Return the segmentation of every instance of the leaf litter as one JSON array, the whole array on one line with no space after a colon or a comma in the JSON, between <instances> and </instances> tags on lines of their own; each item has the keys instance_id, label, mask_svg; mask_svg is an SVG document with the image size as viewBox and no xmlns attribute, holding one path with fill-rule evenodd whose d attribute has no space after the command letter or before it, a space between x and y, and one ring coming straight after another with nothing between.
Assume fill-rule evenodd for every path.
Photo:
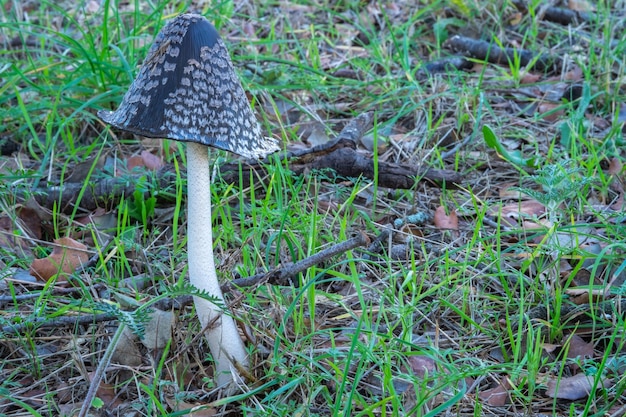
<instances>
[{"instance_id":1,"label":"leaf litter","mask_svg":"<svg viewBox=\"0 0 626 417\"><path fill-rule=\"evenodd\" d=\"M623 405L623 347L610 340L619 324L625 278L623 236L623 156L618 149L624 116L623 93L614 93L624 68L596 69L609 83L605 92L582 69L585 53L576 43L560 49L575 56L550 75L532 68L516 73L509 61L472 63L462 79L476 91L475 95L458 94L459 72L427 73L418 69L448 53L439 48L438 36L454 37L459 22L478 35L469 6L428 10L421 19L411 1L353 7L337 3L321 9L315 5L283 2L272 32L247 2L224 28L241 62L249 65L249 54L280 56L285 63L260 59L253 68L241 65L247 77L272 89L252 85L273 137L288 137L288 149L304 151L328 143L355 115L375 110L378 129L359 138L358 154L377 157L379 162L450 169L461 172L465 180L460 189L441 188L413 180L408 191L375 186L356 177L342 178L325 171L304 174L316 192L290 195L324 218L323 224L337 240L341 216L351 219L347 233L366 232L372 240L367 252L357 252L358 283L353 281L347 262L329 261L314 270L320 279L314 299L314 317L296 317L284 300L294 298L291 284L270 290L264 285L253 286L257 299L252 303L244 291L233 289L229 303L254 354L257 383L270 387L241 401L248 410L269 407L265 399L280 396L265 378L268 370L284 388L302 364L303 351L313 355L317 370L332 382L322 383L326 397L298 387L280 401L306 404L310 415L331 415L328 398L341 398L341 389L356 393L342 409L384 415L383 409L364 411L394 388L399 404L386 403L388 413L399 410L419 416L445 405L453 415L474 415L477 407L496 415L516 415L517 410L567 416L571 408L583 410L586 402L615 414ZM46 187L75 183L78 196L84 185L109 176L141 188L136 197L106 198L88 209L75 203L46 207L18 200L13 190L25 190L19 175L38 168L33 158L3 156L6 193L2 195L2 262L37 276L41 282L19 280L15 269L0 281L3 333L1 370L13 400L0 391L0 413L15 415L28 406L47 413L43 399L49 392L59 410L69 416L80 403L92 372L123 312L164 295L184 272L184 257L178 258L171 228L177 218L170 199L157 207L141 205L145 195L175 193L175 187L156 187L151 179L174 161L177 148L121 137L114 151L80 164L63 160L76 175L65 177L61 165L50 165ZM204 415L238 415L237 407L219 406L210 385L211 369L187 300L183 295L159 299L151 319L139 323L147 334L143 340L128 332L98 393L105 409L132 416L132 405L145 395L135 387L158 379L168 413L204 406ZM270 232L240 242L218 241L215 252L225 279L235 270L243 277L270 270L250 271L244 260L255 247L275 256L263 260L281 264L300 260L330 245L323 240L308 248L299 245L312 237L300 230L283 242L270 241ZM547 20L534 19L515 1L502 23L507 47L539 55L521 42L526 25L536 24L546 40L559 31L547 18L561 14L585 23L572 36L592 49L589 13L598 13L589 2L569 2L570 10L541 9ZM587 155L572 155L584 172L566 172L558 201L550 197L536 163L561 165L553 149L573 150L575 143L587 143ZM258 214L247 200L225 186L217 210L224 219L237 212ZM93 314L101 302L109 303L110 318L47 328L37 320ZM425 77L419 85L395 90L392 78L411 78L412 73ZM3 39L14 50L38 45L33 37ZM82 19L95 18L102 12L97 2L87 2ZM541 367L520 366L510 358L519 355L540 360ZM26 103L41 100L43 95L18 84ZM325 81L308 86L307 72L323 72ZM359 342L372 349L351 357L344 354ZM534 331L543 337L535 357L529 339ZM17 348L24 333L32 339L31 352ZM491 144L484 145L483 125L492 126ZM249 185L260 197L266 189L259 180ZM25 333L7 331L7 326L26 323ZM276 349L284 350L281 367L272 362ZM133 223L121 223L120 212L134 213ZM85 119L83 141L93 130L92 121ZM288 66L303 61L305 76ZM526 309L509 311L504 306L521 302ZM13 19L25 22L28 16L4 12ZM392 359L379 360L389 354L379 346L392 346ZM373 319L367 333L362 328L365 318ZM440 160L433 156L448 150L455 151ZM592 157L599 159L597 167L584 165ZM141 216L161 209L163 217ZM244 229L245 217L230 223ZM5 125L15 123L8 111Z\"/></svg>"}]
</instances>

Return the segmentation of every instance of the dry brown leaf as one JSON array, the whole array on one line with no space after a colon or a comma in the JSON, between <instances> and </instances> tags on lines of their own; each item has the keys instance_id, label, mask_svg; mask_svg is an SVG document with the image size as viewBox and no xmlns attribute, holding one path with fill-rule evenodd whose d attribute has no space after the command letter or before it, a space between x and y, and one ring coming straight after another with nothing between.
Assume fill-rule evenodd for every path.
<instances>
[{"instance_id":1,"label":"dry brown leaf","mask_svg":"<svg viewBox=\"0 0 626 417\"><path fill-rule=\"evenodd\" d=\"M625 177L621 176L623 169L623 164L619 158L615 157L610 160L608 168L606 170L606 174L612 177L609 186L611 190L618 195L617 199L613 200L609 208L616 211L622 211L626 206L624 195L625 195L624 182L624 178Z\"/></svg>"},{"instance_id":2,"label":"dry brown leaf","mask_svg":"<svg viewBox=\"0 0 626 417\"><path fill-rule=\"evenodd\" d=\"M11 219L7 216L0 216L0 247L12 252L19 254L21 256L27 256L31 255L30 249L26 241L14 233L15 225Z\"/></svg>"},{"instance_id":3,"label":"dry brown leaf","mask_svg":"<svg viewBox=\"0 0 626 417\"><path fill-rule=\"evenodd\" d=\"M306 140L307 143L312 147L318 146L327 143L330 139L326 131L325 126L321 123L315 122L311 124L310 129L306 138L301 136L302 139Z\"/></svg>"},{"instance_id":4,"label":"dry brown leaf","mask_svg":"<svg viewBox=\"0 0 626 417\"><path fill-rule=\"evenodd\" d=\"M212 417L217 413L215 408L207 405L204 405L200 402L192 403L183 401L176 395L179 391L177 384L171 384L164 389L163 393L163 397L170 408L174 411L189 411L189 415L201 417ZM166 376L165 380L170 380ZM179 368L184 369L185 367Z\"/></svg>"},{"instance_id":5,"label":"dry brown leaf","mask_svg":"<svg viewBox=\"0 0 626 417\"><path fill-rule=\"evenodd\" d=\"M211 417L216 416L217 412L215 408L201 405L197 405L189 403L179 400L170 399L169 397L166 397L166 401L174 411L190 411L190 415L192 415L195 417Z\"/></svg>"},{"instance_id":6,"label":"dry brown leaf","mask_svg":"<svg viewBox=\"0 0 626 417\"><path fill-rule=\"evenodd\" d=\"M21 226L26 229L25 232L31 237L37 239L41 239L42 235L42 231L41 222L42 220L39 216L37 211L29 207L19 205L15 207L15 211L22 223Z\"/></svg>"},{"instance_id":7,"label":"dry brown leaf","mask_svg":"<svg viewBox=\"0 0 626 417\"><path fill-rule=\"evenodd\" d=\"M127 326L123 331L118 343L112 355L111 360L112 363L118 364L130 367L140 366L142 362L142 356L137 344L137 338L132 331Z\"/></svg>"},{"instance_id":8,"label":"dry brown leaf","mask_svg":"<svg viewBox=\"0 0 626 417\"><path fill-rule=\"evenodd\" d=\"M64 237L54 241L55 246L51 254L47 258L33 260L30 269L30 274L43 281L47 281L56 274L59 274L58 281L66 281L68 275L74 271L80 266L87 263L89 256L87 252L88 248L83 244L68 237Z\"/></svg>"},{"instance_id":9,"label":"dry brown leaf","mask_svg":"<svg viewBox=\"0 0 626 417\"><path fill-rule=\"evenodd\" d=\"M569 349L567 355L568 358L574 358L578 357L585 358L590 358L594 356L594 344L586 342L578 335L575 334L568 338Z\"/></svg>"},{"instance_id":10,"label":"dry brown leaf","mask_svg":"<svg viewBox=\"0 0 626 417\"><path fill-rule=\"evenodd\" d=\"M410 356L406 359L414 375L418 376L419 378L423 378L427 376L431 376L435 373L436 369L436 363L433 358L423 355L417 355L413 356Z\"/></svg>"},{"instance_id":11,"label":"dry brown leaf","mask_svg":"<svg viewBox=\"0 0 626 417\"><path fill-rule=\"evenodd\" d=\"M106 404L107 408L111 409L115 408L119 406L123 403L122 399L116 395L115 385L106 383L102 382L104 383L100 383L96 392L96 396L102 400Z\"/></svg>"},{"instance_id":12,"label":"dry brown leaf","mask_svg":"<svg viewBox=\"0 0 626 417\"><path fill-rule=\"evenodd\" d=\"M543 76L538 74L532 73L524 73L520 80L521 85L522 84L533 84L538 82L542 77Z\"/></svg>"},{"instance_id":13,"label":"dry brown leaf","mask_svg":"<svg viewBox=\"0 0 626 417\"><path fill-rule=\"evenodd\" d=\"M56 402L59 404L64 404L70 402L73 398L73 394L74 386L69 384L67 381L61 381L57 386L55 393Z\"/></svg>"},{"instance_id":14,"label":"dry brown leaf","mask_svg":"<svg viewBox=\"0 0 626 417\"><path fill-rule=\"evenodd\" d=\"M546 395L552 398L555 398L569 400L577 400L587 398L593 388L594 390L594 377L580 373L571 377L560 378L552 377L547 383ZM595 389L603 387L608 388L613 385L612 381L607 378L603 378L595 387Z\"/></svg>"},{"instance_id":15,"label":"dry brown leaf","mask_svg":"<svg viewBox=\"0 0 626 417\"><path fill-rule=\"evenodd\" d=\"M520 12L517 12L510 15L509 20L509 25L513 26L517 25L521 22L525 15Z\"/></svg>"},{"instance_id":16,"label":"dry brown leaf","mask_svg":"<svg viewBox=\"0 0 626 417\"><path fill-rule=\"evenodd\" d=\"M423 237L424 235L422 228L417 225L408 223L403 225L400 229L404 236L408 237L410 236L414 236Z\"/></svg>"},{"instance_id":17,"label":"dry brown leaf","mask_svg":"<svg viewBox=\"0 0 626 417\"><path fill-rule=\"evenodd\" d=\"M434 223L436 227L440 229L457 230L459 226L458 222L458 218L457 214L455 210L450 211L450 214L446 214L446 210L443 206L439 206L435 211L434 218Z\"/></svg>"},{"instance_id":18,"label":"dry brown leaf","mask_svg":"<svg viewBox=\"0 0 626 417\"><path fill-rule=\"evenodd\" d=\"M164 164L161 158L145 150L143 150L140 155L135 155L131 157L127 160L127 167L129 171L136 167L144 167L151 170L155 171L163 167Z\"/></svg>"},{"instance_id":19,"label":"dry brown leaf","mask_svg":"<svg viewBox=\"0 0 626 417\"><path fill-rule=\"evenodd\" d=\"M144 346L149 349L163 349L172 338L172 329L175 324L175 316L173 312L155 309L150 314L150 318L145 327L144 337L140 340Z\"/></svg>"},{"instance_id":20,"label":"dry brown leaf","mask_svg":"<svg viewBox=\"0 0 626 417\"><path fill-rule=\"evenodd\" d=\"M543 119L550 122L554 122L558 120L564 113L564 109L556 109L563 105L560 103L556 103L542 102L537 107L537 113L541 114Z\"/></svg>"},{"instance_id":21,"label":"dry brown leaf","mask_svg":"<svg viewBox=\"0 0 626 417\"><path fill-rule=\"evenodd\" d=\"M479 398L489 405L496 407L500 407L506 405L510 401L509 394L509 390L511 389L511 385L507 377L503 377L498 383L496 387L483 391L479 393Z\"/></svg>"},{"instance_id":22,"label":"dry brown leaf","mask_svg":"<svg viewBox=\"0 0 626 417\"><path fill-rule=\"evenodd\" d=\"M575 288L568 289L563 292L570 297L571 302L577 305L584 305L589 304L590 296L590 290L584 287L579 289ZM601 297L604 293L604 290L592 290L598 292Z\"/></svg>"},{"instance_id":23,"label":"dry brown leaf","mask_svg":"<svg viewBox=\"0 0 626 417\"><path fill-rule=\"evenodd\" d=\"M532 217L539 217L545 213L545 206L537 200L528 199L530 200L524 200L518 203L514 203L503 206L501 210L503 216L514 217L518 217L521 215Z\"/></svg>"},{"instance_id":24,"label":"dry brown leaf","mask_svg":"<svg viewBox=\"0 0 626 417\"><path fill-rule=\"evenodd\" d=\"M556 349L561 347L561 345L559 344L544 343L542 345L543 350L547 353L553 353Z\"/></svg>"},{"instance_id":25,"label":"dry brown leaf","mask_svg":"<svg viewBox=\"0 0 626 417\"><path fill-rule=\"evenodd\" d=\"M621 160L619 158L615 157L609 161L609 166L606 172L610 175L618 175L622 172L623 168L623 164Z\"/></svg>"},{"instance_id":26,"label":"dry brown leaf","mask_svg":"<svg viewBox=\"0 0 626 417\"><path fill-rule=\"evenodd\" d=\"M93 14L97 13L100 9L101 7L100 2L99 2L95 0L92 0L88 1L85 7L85 12L89 14Z\"/></svg>"},{"instance_id":27,"label":"dry brown leaf","mask_svg":"<svg viewBox=\"0 0 626 417\"><path fill-rule=\"evenodd\" d=\"M42 234L41 219L37 211L29 207L17 204L11 208L17 216L10 216L4 215L0 216L0 230L7 233L0 233L0 247L6 248L7 250L14 251L18 250L20 254L30 256L30 248L26 237L37 239L41 239ZM21 233L14 233L19 230Z\"/></svg>"},{"instance_id":28,"label":"dry brown leaf","mask_svg":"<svg viewBox=\"0 0 626 417\"><path fill-rule=\"evenodd\" d=\"M94 170L99 171L103 169L106 161L106 155L102 155L98 158L94 157L90 158L83 162L78 163L74 166L70 175L65 178L65 182L76 183L82 183L93 174Z\"/></svg>"},{"instance_id":29,"label":"dry brown leaf","mask_svg":"<svg viewBox=\"0 0 626 417\"><path fill-rule=\"evenodd\" d=\"M545 213L545 206L536 200L530 199L504 205L499 208L497 206L490 209L489 213L496 218L499 214L502 223L510 226L517 227L522 226L526 229L540 229L546 226L526 219L529 218L535 218L539 217Z\"/></svg>"},{"instance_id":30,"label":"dry brown leaf","mask_svg":"<svg viewBox=\"0 0 626 417\"><path fill-rule=\"evenodd\" d=\"M593 4L586 0L570 0L567 2L569 9L582 12L591 12L595 11L595 7Z\"/></svg>"},{"instance_id":31,"label":"dry brown leaf","mask_svg":"<svg viewBox=\"0 0 626 417\"><path fill-rule=\"evenodd\" d=\"M555 82L564 81L580 81L584 80L584 75L582 70L580 66L574 65L571 70L562 75L555 76L548 79L548 81L557 81Z\"/></svg>"},{"instance_id":32,"label":"dry brown leaf","mask_svg":"<svg viewBox=\"0 0 626 417\"><path fill-rule=\"evenodd\" d=\"M508 183L504 183L499 187L498 192L499 197L504 200L506 199L510 200L511 199L518 201L523 199L527 196L519 189L519 182L510 182Z\"/></svg>"}]
</instances>

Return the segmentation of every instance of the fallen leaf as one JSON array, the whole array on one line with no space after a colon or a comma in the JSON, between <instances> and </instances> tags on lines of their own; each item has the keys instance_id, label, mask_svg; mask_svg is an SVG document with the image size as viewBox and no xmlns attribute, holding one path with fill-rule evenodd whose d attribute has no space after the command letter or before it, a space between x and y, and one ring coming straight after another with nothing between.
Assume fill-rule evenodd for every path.
<instances>
[{"instance_id":1,"label":"fallen leaf","mask_svg":"<svg viewBox=\"0 0 626 417\"><path fill-rule=\"evenodd\" d=\"M115 385L102 382L98 387L96 392L96 396L100 399L106 404L108 408L114 408L122 404L122 400L116 395L115 389Z\"/></svg>"},{"instance_id":2,"label":"fallen leaf","mask_svg":"<svg viewBox=\"0 0 626 417\"><path fill-rule=\"evenodd\" d=\"M139 366L142 362L142 355L136 343L137 338L130 328L126 327L123 331L121 336L111 358L111 362L113 363L131 367Z\"/></svg>"},{"instance_id":3,"label":"fallen leaf","mask_svg":"<svg viewBox=\"0 0 626 417\"><path fill-rule=\"evenodd\" d=\"M22 226L28 234L28 236L38 239L41 239L42 235L42 231L41 224L42 219L39 217L37 212L33 209L28 207L22 206L16 206L15 211L17 215L22 222Z\"/></svg>"},{"instance_id":4,"label":"fallen leaf","mask_svg":"<svg viewBox=\"0 0 626 417\"><path fill-rule=\"evenodd\" d=\"M564 113L561 103L551 103L545 102L537 105L537 113L541 114L543 119L549 122L553 122L558 120Z\"/></svg>"},{"instance_id":5,"label":"fallen leaf","mask_svg":"<svg viewBox=\"0 0 626 417\"><path fill-rule=\"evenodd\" d=\"M516 214L531 217L539 217L545 213L545 206L537 200L528 199L530 200L524 200L518 203L514 203L506 205L502 207L502 214L512 217L515 217Z\"/></svg>"},{"instance_id":6,"label":"fallen leaf","mask_svg":"<svg viewBox=\"0 0 626 417\"><path fill-rule=\"evenodd\" d=\"M55 391L55 395L57 403L63 404L67 403L71 401L73 397L74 386L69 384L67 381L61 381L57 386Z\"/></svg>"},{"instance_id":7,"label":"fallen leaf","mask_svg":"<svg viewBox=\"0 0 626 417\"><path fill-rule=\"evenodd\" d=\"M423 378L427 376L431 376L432 377L436 370L436 363L433 358L423 355L417 355L413 356L410 356L406 359L413 373L420 378Z\"/></svg>"},{"instance_id":8,"label":"fallen leaf","mask_svg":"<svg viewBox=\"0 0 626 417\"><path fill-rule=\"evenodd\" d=\"M543 350L547 353L553 353L556 349L561 347L562 346L558 344L544 343L542 345Z\"/></svg>"},{"instance_id":9,"label":"fallen leaf","mask_svg":"<svg viewBox=\"0 0 626 417\"><path fill-rule=\"evenodd\" d=\"M538 82L542 77L541 75L532 73L524 73L520 80L521 85L522 84L533 84Z\"/></svg>"},{"instance_id":10,"label":"fallen leaf","mask_svg":"<svg viewBox=\"0 0 626 417\"><path fill-rule=\"evenodd\" d=\"M88 248L83 244L68 237L64 237L54 241L55 246L51 254L47 258L33 260L30 269L30 274L43 281L47 281L52 277L57 274L60 282L66 281L68 275L74 271L80 266L87 263L89 256L87 252Z\"/></svg>"},{"instance_id":11,"label":"fallen leaf","mask_svg":"<svg viewBox=\"0 0 626 417\"><path fill-rule=\"evenodd\" d=\"M564 74L559 75L549 79L551 81L580 81L584 80L584 74L580 66L576 65L573 65L572 69Z\"/></svg>"},{"instance_id":12,"label":"fallen leaf","mask_svg":"<svg viewBox=\"0 0 626 417\"><path fill-rule=\"evenodd\" d=\"M141 341L147 349L163 349L172 338L172 329L175 324L175 316L173 312L155 309L155 310L151 312L149 321L145 325L144 337Z\"/></svg>"},{"instance_id":13,"label":"fallen leaf","mask_svg":"<svg viewBox=\"0 0 626 417\"><path fill-rule=\"evenodd\" d=\"M513 13L509 18L509 25L514 26L519 24L522 20L524 16L522 13L518 12L517 13Z\"/></svg>"},{"instance_id":14,"label":"fallen leaf","mask_svg":"<svg viewBox=\"0 0 626 417\"><path fill-rule=\"evenodd\" d=\"M607 170L607 174L612 175L618 175L622 172L623 168L623 164L621 160L619 158L615 157L609 161L609 166Z\"/></svg>"},{"instance_id":15,"label":"fallen leaf","mask_svg":"<svg viewBox=\"0 0 626 417\"><path fill-rule=\"evenodd\" d=\"M131 157L127 160L127 167L129 171L136 167L144 167L151 170L155 171L161 168L164 164L162 159L145 150L143 150L140 155L135 155Z\"/></svg>"},{"instance_id":16,"label":"fallen leaf","mask_svg":"<svg viewBox=\"0 0 626 417\"><path fill-rule=\"evenodd\" d=\"M308 144L312 147L318 146L327 143L330 139L326 132L325 126L321 123L312 123L307 131L308 135L306 138L301 136L302 139L305 139Z\"/></svg>"},{"instance_id":17,"label":"fallen leaf","mask_svg":"<svg viewBox=\"0 0 626 417\"><path fill-rule=\"evenodd\" d=\"M100 2L93 0L89 0L91 1L88 1L85 7L85 12L89 14L94 14L100 10Z\"/></svg>"},{"instance_id":18,"label":"fallen leaf","mask_svg":"<svg viewBox=\"0 0 626 417\"><path fill-rule=\"evenodd\" d=\"M509 390L511 389L511 385L507 377L503 377L498 383L496 387L483 391L478 394L480 399L489 405L495 407L500 407L506 405L509 401Z\"/></svg>"},{"instance_id":19,"label":"fallen leaf","mask_svg":"<svg viewBox=\"0 0 626 417\"><path fill-rule=\"evenodd\" d=\"M594 356L594 344L586 342L578 335L575 334L568 338L569 349L567 355L568 358L574 358L578 357L583 358L590 358Z\"/></svg>"},{"instance_id":20,"label":"fallen leaf","mask_svg":"<svg viewBox=\"0 0 626 417\"><path fill-rule=\"evenodd\" d=\"M592 389L603 388L610 388L613 384L611 380L607 378L603 378L594 388L594 377L581 373L571 377L559 378L554 377L547 382L546 395L552 398L555 398L569 400L577 400L588 397Z\"/></svg>"},{"instance_id":21,"label":"fallen leaf","mask_svg":"<svg viewBox=\"0 0 626 417\"><path fill-rule=\"evenodd\" d=\"M87 159L86 161L78 163L74 166L70 175L68 175L64 182L77 183L83 183L88 178L96 171L100 171L104 166L106 159L106 155L103 155L97 158L95 156Z\"/></svg>"},{"instance_id":22,"label":"fallen leaf","mask_svg":"<svg viewBox=\"0 0 626 417\"><path fill-rule=\"evenodd\" d=\"M583 12L591 12L595 11L595 7L593 4L586 0L569 0L567 4L568 4L569 9L572 10Z\"/></svg>"},{"instance_id":23,"label":"fallen leaf","mask_svg":"<svg viewBox=\"0 0 626 417\"><path fill-rule=\"evenodd\" d=\"M434 223L437 228L442 229L454 230L458 230L458 217L456 211L452 210L450 214L446 214L446 210L443 206L439 206L435 211L434 218Z\"/></svg>"}]
</instances>

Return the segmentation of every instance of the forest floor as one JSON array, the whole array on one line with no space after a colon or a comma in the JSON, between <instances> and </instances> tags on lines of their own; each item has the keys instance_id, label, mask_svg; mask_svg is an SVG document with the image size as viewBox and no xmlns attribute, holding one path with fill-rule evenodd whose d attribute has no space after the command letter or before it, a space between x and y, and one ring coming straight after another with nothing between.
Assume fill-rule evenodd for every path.
<instances>
[{"instance_id":1,"label":"forest floor","mask_svg":"<svg viewBox=\"0 0 626 417\"><path fill-rule=\"evenodd\" d=\"M186 2L0 0L0 416L78 416L97 368L107 352L113 355L91 402L91 415L106 416L499 416L622 416L626 414L626 318L626 218L624 213L626 92L626 1L612 1L307 0ZM280 141L282 150L257 163L222 151L211 150L214 253L228 311L237 320L252 366L235 391L216 387L211 356L195 313L187 276L185 144L144 138L109 127L97 117L97 110L116 110L161 27L178 14L189 11L204 15L220 32L264 132ZM314 259L307 268L279 281L266 272ZM121 324L127 328L119 340L113 337Z\"/></svg>"}]
</instances>

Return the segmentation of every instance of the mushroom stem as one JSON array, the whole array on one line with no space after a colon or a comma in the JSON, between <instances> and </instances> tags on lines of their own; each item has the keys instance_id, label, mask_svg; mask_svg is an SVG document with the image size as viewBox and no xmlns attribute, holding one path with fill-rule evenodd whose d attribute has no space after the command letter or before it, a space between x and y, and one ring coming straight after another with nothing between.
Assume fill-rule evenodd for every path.
<instances>
[{"instance_id":1,"label":"mushroom stem","mask_svg":"<svg viewBox=\"0 0 626 417\"><path fill-rule=\"evenodd\" d=\"M191 284L197 288L206 292L210 295L224 301L216 273L213 251L210 180L210 171L207 145L191 142L187 142L188 216L187 232L188 240L188 271ZM233 318L219 306L201 297L194 297L196 311L203 329L206 329L205 336L215 363L215 376L218 386L226 385L234 381L238 373L234 362L246 369L248 368L248 360L245 347Z\"/></svg>"}]
</instances>

